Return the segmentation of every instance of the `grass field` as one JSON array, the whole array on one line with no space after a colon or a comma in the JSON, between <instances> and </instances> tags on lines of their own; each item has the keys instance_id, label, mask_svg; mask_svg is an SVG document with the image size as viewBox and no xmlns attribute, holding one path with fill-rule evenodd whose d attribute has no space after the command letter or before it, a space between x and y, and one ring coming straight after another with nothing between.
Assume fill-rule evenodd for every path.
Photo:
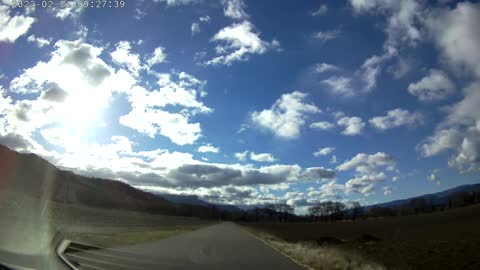
<instances>
[{"instance_id":1,"label":"grass field","mask_svg":"<svg viewBox=\"0 0 480 270\"><path fill-rule=\"evenodd\" d=\"M214 222L195 218L157 215L131 211L100 209L53 202L45 200L39 200L20 193L3 193L0 198L8 198L0 202L0 250L23 254L37 254L44 253L51 248L53 239L59 236L72 240L94 245L108 247L133 244L156 240L197 229L211 224Z\"/></svg>"},{"instance_id":2,"label":"grass field","mask_svg":"<svg viewBox=\"0 0 480 270\"><path fill-rule=\"evenodd\" d=\"M333 258L344 258L353 262L362 262L366 265L370 264L374 269L378 264L389 269L480 269L480 205L468 207L441 212L412 216L382 218L354 221L348 221L325 223L254 223L244 224L255 231L257 235L274 242L279 242L278 246L285 245L284 251L317 269L330 269L321 265L331 265L331 269L355 269L361 267L352 267L347 264L326 264ZM322 257L326 252L333 252L331 256Z\"/></svg>"}]
</instances>

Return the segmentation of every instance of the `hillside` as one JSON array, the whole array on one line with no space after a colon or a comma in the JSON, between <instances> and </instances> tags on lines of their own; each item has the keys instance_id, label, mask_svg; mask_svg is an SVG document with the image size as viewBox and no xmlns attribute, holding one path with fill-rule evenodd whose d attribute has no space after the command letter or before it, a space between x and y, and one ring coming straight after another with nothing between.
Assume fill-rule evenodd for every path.
<instances>
[{"instance_id":1,"label":"hillside","mask_svg":"<svg viewBox=\"0 0 480 270\"><path fill-rule=\"evenodd\" d=\"M154 194L139 190L125 183L118 181L86 177L74 174L73 172L61 170L35 154L22 154L0 145L0 190L0 200L9 200L9 194L23 194L33 198L67 204L96 208L115 209L139 211L157 214L208 217L217 216L211 204L197 205L190 205L188 201L178 202L173 202Z\"/></svg>"}]
</instances>

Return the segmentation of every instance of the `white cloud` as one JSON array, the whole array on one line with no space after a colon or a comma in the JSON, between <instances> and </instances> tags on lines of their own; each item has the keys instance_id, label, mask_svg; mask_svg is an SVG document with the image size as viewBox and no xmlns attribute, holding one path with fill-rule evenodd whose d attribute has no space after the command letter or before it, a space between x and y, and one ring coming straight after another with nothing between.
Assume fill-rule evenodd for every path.
<instances>
[{"instance_id":1,"label":"white cloud","mask_svg":"<svg viewBox=\"0 0 480 270\"><path fill-rule=\"evenodd\" d=\"M335 149L336 148L330 147L326 147L324 148L320 148L315 152L312 154L316 157L328 155L332 153Z\"/></svg>"},{"instance_id":2,"label":"white cloud","mask_svg":"<svg viewBox=\"0 0 480 270\"><path fill-rule=\"evenodd\" d=\"M333 164L337 163L337 159L336 155L333 155L330 160L330 163Z\"/></svg>"},{"instance_id":3,"label":"white cloud","mask_svg":"<svg viewBox=\"0 0 480 270\"><path fill-rule=\"evenodd\" d=\"M300 134L300 130L305 124L305 120L308 114L321 112L319 108L312 104L306 103L307 94L296 91L288 94L284 94L275 102L271 108L258 112L256 111L251 114L251 118L252 122L259 126L272 132L278 137L288 139L298 138Z\"/></svg>"},{"instance_id":4,"label":"white cloud","mask_svg":"<svg viewBox=\"0 0 480 270\"><path fill-rule=\"evenodd\" d=\"M192 35L194 35L200 32L200 26L199 22L194 22L193 24L192 22L191 29Z\"/></svg>"},{"instance_id":5,"label":"white cloud","mask_svg":"<svg viewBox=\"0 0 480 270\"><path fill-rule=\"evenodd\" d=\"M210 16L206 15L199 18L198 21L192 23L191 28L192 36L195 35L200 32L200 25L205 23L209 23L211 19Z\"/></svg>"},{"instance_id":6,"label":"white cloud","mask_svg":"<svg viewBox=\"0 0 480 270\"><path fill-rule=\"evenodd\" d=\"M335 124L329 122L321 121L319 122L315 122L311 124L310 125L309 127L313 129L322 130L329 130L334 128L335 126Z\"/></svg>"},{"instance_id":7,"label":"white cloud","mask_svg":"<svg viewBox=\"0 0 480 270\"><path fill-rule=\"evenodd\" d=\"M400 179L399 178L398 176L394 176L393 178L392 176L392 182L396 182Z\"/></svg>"},{"instance_id":8,"label":"white cloud","mask_svg":"<svg viewBox=\"0 0 480 270\"><path fill-rule=\"evenodd\" d=\"M56 49L52 54L52 58L47 62L40 62L35 66L26 70L19 76L11 81L9 90L22 94L40 94L36 101L27 100L17 101L8 113L12 119L22 119L9 121L9 129L28 134L48 124L58 123L73 130L72 134L86 132L91 126L100 125L102 113L108 106L112 91L126 94L133 110L120 118L120 123L152 137L158 134L168 137L177 144L187 144L192 143L200 137L201 133L200 123L190 123L189 118L198 113L207 113L213 111L196 98L206 95L203 89L205 83L185 73L161 74L158 82L159 90L149 91L139 86L131 87L136 83L134 78L126 71L122 69L116 70L108 65L99 57L103 49L79 41L60 41L55 44ZM181 112L171 112L164 109L169 105L174 105Z\"/></svg>"},{"instance_id":9,"label":"white cloud","mask_svg":"<svg viewBox=\"0 0 480 270\"><path fill-rule=\"evenodd\" d=\"M202 153L219 153L220 151L221 150L217 147L212 146L211 144L206 144L208 145L203 145L198 148L197 151L197 152Z\"/></svg>"},{"instance_id":10,"label":"white cloud","mask_svg":"<svg viewBox=\"0 0 480 270\"><path fill-rule=\"evenodd\" d=\"M157 47L151 55L146 60L148 67L150 67L157 64L165 62L166 56L165 49L162 47Z\"/></svg>"},{"instance_id":11,"label":"white cloud","mask_svg":"<svg viewBox=\"0 0 480 270\"><path fill-rule=\"evenodd\" d=\"M245 152L239 152L234 154L234 155L237 159L241 161L245 161L248 156L248 151L243 151Z\"/></svg>"},{"instance_id":12,"label":"white cloud","mask_svg":"<svg viewBox=\"0 0 480 270\"><path fill-rule=\"evenodd\" d=\"M142 67L139 55L135 53L131 53L131 44L127 41L121 41L116 44L116 50L111 53L112 60L117 64L128 69L128 70L136 75L138 75L140 71L143 67Z\"/></svg>"},{"instance_id":13,"label":"white cloud","mask_svg":"<svg viewBox=\"0 0 480 270\"><path fill-rule=\"evenodd\" d=\"M383 152L377 152L377 153L370 155L364 153L360 153L355 156L350 160L346 161L343 163L337 166L337 170L341 171L345 171L354 169L357 172L363 175L368 174L373 174L377 173L379 168L385 167L389 170L393 170L396 165L395 159L391 156Z\"/></svg>"},{"instance_id":14,"label":"white cloud","mask_svg":"<svg viewBox=\"0 0 480 270\"><path fill-rule=\"evenodd\" d=\"M345 186L340 184L337 184L335 180L332 180L327 183L322 185L318 190L312 190L307 193L307 195L311 198L317 198L321 200L328 199L332 200L336 200L340 198L340 193L345 191Z\"/></svg>"},{"instance_id":15,"label":"white cloud","mask_svg":"<svg viewBox=\"0 0 480 270\"><path fill-rule=\"evenodd\" d=\"M384 188L383 186L384 194L384 195L388 195L392 194L393 188L389 186L385 186Z\"/></svg>"},{"instance_id":16,"label":"white cloud","mask_svg":"<svg viewBox=\"0 0 480 270\"><path fill-rule=\"evenodd\" d=\"M318 9L312 12L311 13L312 16L319 16L324 15L326 14L328 10L328 6L326 4L322 4Z\"/></svg>"},{"instance_id":17,"label":"white cloud","mask_svg":"<svg viewBox=\"0 0 480 270\"><path fill-rule=\"evenodd\" d=\"M126 93L130 102L132 107L132 111L126 115L120 117L120 123L124 125L132 128L153 138L157 133L167 137L177 144L182 145L194 143L201 135L200 123L190 123L190 117L200 113L209 113L213 110L205 105L197 98L202 96L203 90L205 83L186 73L180 72L181 73L163 74L158 74L159 79L157 84L161 89L148 92L144 87L136 86ZM172 113L164 108L169 105L180 106L179 112Z\"/></svg>"},{"instance_id":18,"label":"white cloud","mask_svg":"<svg viewBox=\"0 0 480 270\"><path fill-rule=\"evenodd\" d=\"M428 18L426 24L434 39L436 46L440 49L442 54L448 63L456 70L464 71L477 77L480 78L480 54L477 52L480 45L480 34L477 26L480 25L480 4L476 3L464 2L457 4L456 8L452 10L446 9L436 12L432 12Z\"/></svg>"},{"instance_id":19,"label":"white cloud","mask_svg":"<svg viewBox=\"0 0 480 270\"><path fill-rule=\"evenodd\" d=\"M202 1L203 0L153 0L153 2L161 2L165 3L169 6L185 5L190 4L198 3Z\"/></svg>"},{"instance_id":20,"label":"white cloud","mask_svg":"<svg viewBox=\"0 0 480 270\"><path fill-rule=\"evenodd\" d=\"M464 173L480 171L480 107L477 105L480 104L480 83L473 83L463 89L464 99L449 107L448 114L445 121L437 126L435 133L420 144L417 148L425 157L431 157L447 151L451 149L453 153L450 157L448 162L449 166L453 167Z\"/></svg>"},{"instance_id":21,"label":"white cloud","mask_svg":"<svg viewBox=\"0 0 480 270\"><path fill-rule=\"evenodd\" d=\"M359 177L356 177L349 180L345 183L345 189L347 193L351 193L353 192L360 193L366 196L372 195L375 191L375 185L376 183L385 181L386 177L384 173L380 172L381 173L371 174L365 174Z\"/></svg>"},{"instance_id":22,"label":"white cloud","mask_svg":"<svg viewBox=\"0 0 480 270\"><path fill-rule=\"evenodd\" d=\"M221 0L221 2L223 6L224 11L224 15L233 19L244 19L248 18L248 14L245 11L246 6L243 0Z\"/></svg>"},{"instance_id":23,"label":"white cloud","mask_svg":"<svg viewBox=\"0 0 480 270\"><path fill-rule=\"evenodd\" d=\"M420 145L418 149L420 150L423 156L428 157L434 156L447 150L454 148L460 144L462 140L462 133L455 128L451 128L449 129L445 129L437 130L433 136L428 137L424 143Z\"/></svg>"},{"instance_id":24,"label":"white cloud","mask_svg":"<svg viewBox=\"0 0 480 270\"><path fill-rule=\"evenodd\" d=\"M321 74L322 73L336 71L340 69L336 66L331 64L325 63L318 63L320 64L316 64L314 68L314 72L317 73Z\"/></svg>"},{"instance_id":25,"label":"white cloud","mask_svg":"<svg viewBox=\"0 0 480 270\"><path fill-rule=\"evenodd\" d=\"M393 110L388 111L386 116L380 116L374 117L369 120L369 123L376 128L380 130L385 130L403 126L412 126L420 123L424 120L421 114L417 112L410 112L406 110L398 108Z\"/></svg>"},{"instance_id":26,"label":"white cloud","mask_svg":"<svg viewBox=\"0 0 480 270\"><path fill-rule=\"evenodd\" d=\"M278 42L274 40L271 43L261 40L258 33L254 32L254 25L248 21L244 21L221 29L212 39L211 41L223 43L216 47L217 53L220 55L206 62L207 65L220 65L218 64L230 65L234 62L248 60L250 55L255 54L262 54L273 48L277 48L279 46Z\"/></svg>"},{"instance_id":27,"label":"white cloud","mask_svg":"<svg viewBox=\"0 0 480 270\"><path fill-rule=\"evenodd\" d=\"M454 92L454 84L442 70L431 69L428 75L424 77L419 81L414 83L409 84L408 88L408 92L413 95L417 97L420 101L435 101L442 100L446 98Z\"/></svg>"},{"instance_id":28,"label":"white cloud","mask_svg":"<svg viewBox=\"0 0 480 270\"><path fill-rule=\"evenodd\" d=\"M415 0L409 0L399 1L389 0L385 1L379 0L366 1L362 0L350 0L350 3L356 13L372 13L385 15L387 19L385 30L388 36L383 47L383 53L379 55L375 55L367 59L362 66L361 73L362 80L366 83L365 90L369 91L376 86L378 76L380 75L386 62L390 60L398 54L398 49L399 45L405 43L414 46L422 39L421 26L419 23L424 21L424 9L421 3Z\"/></svg>"},{"instance_id":29,"label":"white cloud","mask_svg":"<svg viewBox=\"0 0 480 270\"><path fill-rule=\"evenodd\" d=\"M12 43L16 41L19 37L27 33L32 25L36 20L32 17L22 15L18 15L10 16L10 6L0 3L0 42L7 42Z\"/></svg>"},{"instance_id":30,"label":"white cloud","mask_svg":"<svg viewBox=\"0 0 480 270\"><path fill-rule=\"evenodd\" d=\"M332 93L340 96L349 97L354 96L355 92L352 86L352 82L351 78L340 76L334 76L329 78L322 81L322 83L326 84L329 88L329 89Z\"/></svg>"},{"instance_id":31,"label":"white cloud","mask_svg":"<svg viewBox=\"0 0 480 270\"><path fill-rule=\"evenodd\" d=\"M52 40L51 38L49 39L44 38L40 37L36 37L35 35L30 35L27 39L28 42L34 43L38 46L37 47L41 48L45 46L50 45L50 44Z\"/></svg>"},{"instance_id":32,"label":"white cloud","mask_svg":"<svg viewBox=\"0 0 480 270\"><path fill-rule=\"evenodd\" d=\"M426 25L432 36L436 46L440 49L444 61L455 71L466 75L463 79L474 79L463 90L463 99L448 108L446 120L437 126L436 132L417 147L423 156L430 157L447 151L451 153L448 161L448 165L455 168L462 173L480 172L480 108L477 104L480 104L480 57L477 52L480 45L480 35L478 31L480 4L466 2L457 4L455 8L451 10L447 8L430 13L426 21Z\"/></svg>"},{"instance_id":33,"label":"white cloud","mask_svg":"<svg viewBox=\"0 0 480 270\"><path fill-rule=\"evenodd\" d=\"M210 16L206 15L207 16L203 16L199 18L200 23L201 22L206 22L204 23L210 22L211 18Z\"/></svg>"},{"instance_id":34,"label":"white cloud","mask_svg":"<svg viewBox=\"0 0 480 270\"><path fill-rule=\"evenodd\" d=\"M386 15L388 17L387 22L386 31L388 35L387 43L392 45L400 41L406 41L414 44L421 39L421 31L419 28L418 22L423 13L423 7L418 1L414 0L394 1L396 0L373 0L369 1L361 0L350 0L350 3L356 13L372 12Z\"/></svg>"},{"instance_id":35,"label":"white cloud","mask_svg":"<svg viewBox=\"0 0 480 270\"><path fill-rule=\"evenodd\" d=\"M272 162L276 161L276 160L272 154L268 153L261 153L257 154L253 152L251 152L250 155L250 159L259 162Z\"/></svg>"},{"instance_id":36,"label":"white cloud","mask_svg":"<svg viewBox=\"0 0 480 270\"><path fill-rule=\"evenodd\" d=\"M51 54L51 58L46 62L39 62L31 68L27 68L17 77L10 82L10 90L21 96L13 103L14 107L10 113L12 118L9 122L9 128L23 134L28 134L48 124L59 124L79 132L91 128L100 123L102 113L108 106L108 102L113 91L127 91L133 84L135 80L124 70L116 71L108 65L99 57L102 51L102 47L97 47L77 41L70 41L60 40L55 45L55 49ZM37 96L36 99L23 99L25 95ZM20 116L20 122L15 120Z\"/></svg>"},{"instance_id":37,"label":"white cloud","mask_svg":"<svg viewBox=\"0 0 480 270\"><path fill-rule=\"evenodd\" d=\"M431 173L427 178L429 182L433 182L437 184L438 185L440 185L441 182L440 179L435 171Z\"/></svg>"},{"instance_id":38,"label":"white cloud","mask_svg":"<svg viewBox=\"0 0 480 270\"><path fill-rule=\"evenodd\" d=\"M341 35L341 31L338 29L333 29L335 30L320 31L316 32L311 36L316 40L317 40L321 43L326 43L326 42L331 40L336 39Z\"/></svg>"},{"instance_id":39,"label":"white cloud","mask_svg":"<svg viewBox=\"0 0 480 270\"><path fill-rule=\"evenodd\" d=\"M74 19L74 20L78 18L80 15L85 9L83 5L77 4L68 4L61 7L59 5L50 9L50 10L54 15L57 19L64 20L68 18Z\"/></svg>"},{"instance_id":40,"label":"white cloud","mask_svg":"<svg viewBox=\"0 0 480 270\"><path fill-rule=\"evenodd\" d=\"M358 135L362 134L365 124L361 118L359 117L342 117L337 121L337 125L345 127L345 128L342 132L343 135L351 136Z\"/></svg>"},{"instance_id":41,"label":"white cloud","mask_svg":"<svg viewBox=\"0 0 480 270\"><path fill-rule=\"evenodd\" d=\"M388 71L393 74L394 78L399 79L403 77L411 71L414 67L415 62L412 58L404 57L400 56L396 58L396 63L388 68Z\"/></svg>"},{"instance_id":42,"label":"white cloud","mask_svg":"<svg viewBox=\"0 0 480 270\"><path fill-rule=\"evenodd\" d=\"M397 54L396 49L390 46L386 48L384 53L380 55L374 55L370 58L366 59L362 65L360 72L361 79L365 82L365 91L369 91L376 87L378 77L381 73L385 62L389 60Z\"/></svg>"}]
</instances>

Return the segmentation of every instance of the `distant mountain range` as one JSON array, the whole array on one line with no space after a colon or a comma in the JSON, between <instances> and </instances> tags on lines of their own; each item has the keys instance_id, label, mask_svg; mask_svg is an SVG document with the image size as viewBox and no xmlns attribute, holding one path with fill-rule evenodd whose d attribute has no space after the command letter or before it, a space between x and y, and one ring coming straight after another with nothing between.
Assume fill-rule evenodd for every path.
<instances>
[{"instance_id":1,"label":"distant mountain range","mask_svg":"<svg viewBox=\"0 0 480 270\"><path fill-rule=\"evenodd\" d=\"M480 184L472 184L468 185L463 185L453 188L436 193L423 195L389 202L365 206L364 209L370 209L374 207L398 208L409 205L412 200L419 199L424 199L429 202L434 206L439 205L444 205L448 204L449 198L458 194L464 193L475 192L480 192Z\"/></svg>"},{"instance_id":2,"label":"distant mountain range","mask_svg":"<svg viewBox=\"0 0 480 270\"><path fill-rule=\"evenodd\" d=\"M157 194L160 196L166 199L171 202L176 203L180 203L194 205L209 206L213 206L217 208L217 209L234 212L238 212L242 211L242 209L234 205L219 204L215 204L209 203L198 198L198 196L194 195L188 195L166 194Z\"/></svg>"},{"instance_id":3,"label":"distant mountain range","mask_svg":"<svg viewBox=\"0 0 480 270\"><path fill-rule=\"evenodd\" d=\"M192 212L192 207L203 208L210 208L214 207L219 210L233 212L248 211L256 207L262 207L262 205L252 206L241 206L214 204L204 201L192 195L154 194L140 190L120 181L86 177L77 175L72 172L58 169L47 161L34 154L21 154L0 144L0 200L9 198L2 198L2 191L20 192L35 198L49 200L64 203L111 209L120 209L142 211L165 214L179 214ZM364 209L369 209L373 207L389 207L393 208L405 206L413 199L424 198L435 205L446 204L449 197L455 194L465 192L480 191L480 184L473 184L461 186L438 193L373 205L365 206Z\"/></svg>"}]
</instances>

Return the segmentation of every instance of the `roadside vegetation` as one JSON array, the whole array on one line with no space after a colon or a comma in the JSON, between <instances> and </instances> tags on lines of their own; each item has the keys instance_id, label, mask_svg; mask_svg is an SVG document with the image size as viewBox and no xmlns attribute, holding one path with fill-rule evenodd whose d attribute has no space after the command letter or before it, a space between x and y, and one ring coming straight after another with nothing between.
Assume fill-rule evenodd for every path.
<instances>
[{"instance_id":1,"label":"roadside vegetation","mask_svg":"<svg viewBox=\"0 0 480 270\"><path fill-rule=\"evenodd\" d=\"M371 270L378 270L385 269L382 265L367 259L358 252L347 251L333 246L321 246L312 241L294 242L288 242L263 231L251 229L249 231L262 240L267 244L296 262L297 263L310 269L321 270L327 269L338 270L348 269Z\"/></svg>"},{"instance_id":2,"label":"roadside vegetation","mask_svg":"<svg viewBox=\"0 0 480 270\"><path fill-rule=\"evenodd\" d=\"M372 264L364 264L373 266L382 265L387 269L480 269L480 262L477 257L480 249L480 204L459 208L416 215L362 218L355 220L335 220L312 222L250 222L242 224L255 231L258 235L267 234L263 238L278 249L315 269L357 269L357 267L350 267L348 263L333 263L344 260L348 262L355 263L360 257L360 262L377 262ZM332 267L321 267L325 263L325 257L333 259Z\"/></svg>"}]
</instances>

